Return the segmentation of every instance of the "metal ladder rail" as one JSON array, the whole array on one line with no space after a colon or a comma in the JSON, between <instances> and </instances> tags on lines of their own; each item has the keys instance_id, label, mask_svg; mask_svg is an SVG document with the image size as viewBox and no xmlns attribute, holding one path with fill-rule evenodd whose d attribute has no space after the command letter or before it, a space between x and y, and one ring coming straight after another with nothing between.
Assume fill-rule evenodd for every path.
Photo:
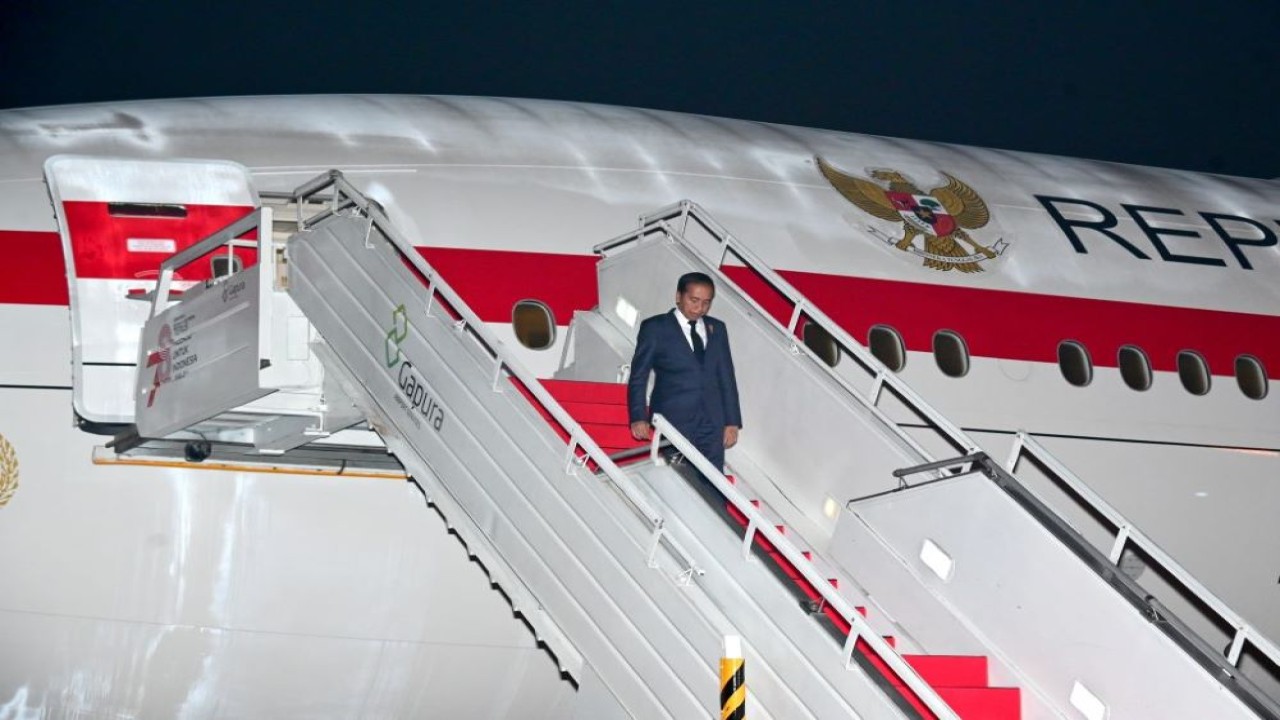
<instances>
[{"instance_id":1,"label":"metal ladder rail","mask_svg":"<svg viewBox=\"0 0 1280 720\"><path fill-rule=\"evenodd\" d=\"M940 720L960 720L958 715L896 650L875 631L857 609L836 591L834 587L816 571L815 567L777 527L717 468L660 413L651 418L655 431L651 440L650 454L654 462L659 462L659 448L664 437L740 512L748 519L742 545L743 556L750 558L756 533L763 535L822 597L826 604L834 608L852 628L841 648L846 670L854 667L854 656L857 640L863 639L878 658L891 668L924 705Z\"/></svg>"},{"instance_id":2,"label":"metal ladder rail","mask_svg":"<svg viewBox=\"0 0 1280 720\"><path fill-rule=\"evenodd\" d=\"M687 199L640 217L640 227L594 247L598 255L658 232L683 245L718 272L719 279L744 297L762 316L793 338L800 318L805 314L851 353L861 366L874 376L870 399L833 371L802 343L794 344L850 393L853 398L869 409L929 461L936 460L878 409L878 401L886 385L896 392L909 409L920 414L965 455L984 452L981 447L922 398L898 376L761 259L697 204ZM1136 528L1123 515L1090 489L1060 461L1027 433L1019 432L1008 463L1006 482L1019 484L1011 474L1019 459L1026 454L1039 461L1064 484L1076 491L1091 508L1118 526L1118 533L1108 560L1116 566L1126 541L1133 540L1155 561L1236 630L1225 657L1232 668L1237 668L1246 643L1251 644L1280 668L1280 650ZM789 325L784 326L720 270L731 252L793 304ZM721 247L719 258L709 257L684 235L690 219L700 224ZM680 230L672 226L672 220L681 222ZM941 471L932 470L935 479Z\"/></svg>"},{"instance_id":3,"label":"metal ladder rail","mask_svg":"<svg viewBox=\"0 0 1280 720\"><path fill-rule=\"evenodd\" d=\"M1196 599L1212 610L1233 629L1232 641L1226 654L1226 662L1237 669L1246 646L1251 645L1280 668L1280 648L1201 583L1188 571L1114 507L1094 491L1028 433L1019 430L1004 468L1012 475L1022 457L1030 457L1048 469L1093 509L1117 528L1114 540L1107 557L1110 563L1117 566L1128 543L1133 543L1194 595Z\"/></svg>"},{"instance_id":4,"label":"metal ladder rail","mask_svg":"<svg viewBox=\"0 0 1280 720\"><path fill-rule=\"evenodd\" d=\"M585 463L588 458L595 463L628 504L652 529L649 551L649 566L655 566L654 554L661 543L678 556L685 568L684 577L703 574L686 549L666 531L664 519L630 479L541 384L537 377L506 349L456 292L398 231L381 210L345 179L340 171L332 170L298 187L293 194L298 212L298 231L306 231L326 219L348 209L355 208L370 220L369 233L376 226L406 262L425 279L428 296L426 311L430 314L432 303L439 297L458 321L460 329L474 337L493 362L493 389L500 392L505 373L518 379L569 435L565 458L566 467L575 462ZM303 217L303 208L326 189L332 189L327 208L311 216ZM581 459L575 455L580 448L585 455Z\"/></svg>"}]
</instances>

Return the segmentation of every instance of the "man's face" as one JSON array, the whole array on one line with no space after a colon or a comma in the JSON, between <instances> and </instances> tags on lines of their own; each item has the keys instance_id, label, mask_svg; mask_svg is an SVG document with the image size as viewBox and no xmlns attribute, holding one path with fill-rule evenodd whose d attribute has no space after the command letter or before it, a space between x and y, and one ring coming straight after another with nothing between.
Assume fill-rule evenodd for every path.
<instances>
[{"instance_id":1,"label":"man's face","mask_svg":"<svg viewBox=\"0 0 1280 720\"><path fill-rule=\"evenodd\" d=\"M676 306L684 316L691 320L698 320L708 313L714 297L714 289L704 284L693 283L686 286L686 290L682 293L676 293Z\"/></svg>"}]
</instances>

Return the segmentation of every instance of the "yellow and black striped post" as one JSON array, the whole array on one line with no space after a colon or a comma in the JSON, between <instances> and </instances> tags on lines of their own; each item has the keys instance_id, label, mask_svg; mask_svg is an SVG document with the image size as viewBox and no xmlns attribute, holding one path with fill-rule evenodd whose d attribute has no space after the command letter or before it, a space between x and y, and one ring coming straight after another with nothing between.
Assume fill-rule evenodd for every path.
<instances>
[{"instance_id":1,"label":"yellow and black striped post","mask_svg":"<svg viewBox=\"0 0 1280 720\"><path fill-rule=\"evenodd\" d=\"M726 636L724 654L720 662L720 692L721 720L744 720L746 716L746 690L744 668L744 660L742 655L740 638L736 636Z\"/></svg>"}]
</instances>

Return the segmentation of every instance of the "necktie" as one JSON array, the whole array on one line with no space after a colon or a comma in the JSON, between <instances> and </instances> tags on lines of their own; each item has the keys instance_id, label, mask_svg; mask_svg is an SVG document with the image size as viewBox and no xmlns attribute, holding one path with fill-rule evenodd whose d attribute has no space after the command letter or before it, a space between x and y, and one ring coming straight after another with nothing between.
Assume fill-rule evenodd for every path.
<instances>
[{"instance_id":1,"label":"necktie","mask_svg":"<svg viewBox=\"0 0 1280 720\"><path fill-rule=\"evenodd\" d=\"M691 338L693 350L698 361L703 362L705 355L705 346L701 337L698 333L696 327L696 320L689 320L688 323L690 328Z\"/></svg>"}]
</instances>

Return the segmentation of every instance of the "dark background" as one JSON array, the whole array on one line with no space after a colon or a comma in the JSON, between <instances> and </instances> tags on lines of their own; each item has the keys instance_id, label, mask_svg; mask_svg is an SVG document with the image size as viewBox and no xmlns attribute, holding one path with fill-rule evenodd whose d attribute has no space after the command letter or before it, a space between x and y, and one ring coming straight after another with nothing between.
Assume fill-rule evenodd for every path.
<instances>
[{"instance_id":1,"label":"dark background","mask_svg":"<svg viewBox=\"0 0 1280 720\"><path fill-rule=\"evenodd\" d=\"M819 4L738 2L537 4L307 2L9 2L0 15L0 108L167 97L347 92L484 95L574 100L636 106L877 134L1270 178L1280 176L1280 2L1009 3L978 0L964 3Z\"/></svg>"}]
</instances>

